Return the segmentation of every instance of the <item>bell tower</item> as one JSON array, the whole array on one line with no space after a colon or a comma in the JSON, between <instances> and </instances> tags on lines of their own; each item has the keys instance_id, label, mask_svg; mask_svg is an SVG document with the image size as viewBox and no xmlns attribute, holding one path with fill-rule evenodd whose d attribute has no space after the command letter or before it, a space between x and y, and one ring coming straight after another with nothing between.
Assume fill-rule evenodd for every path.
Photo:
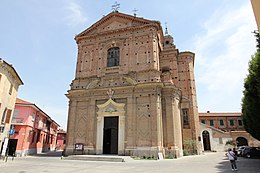
<instances>
[{"instance_id":1,"label":"bell tower","mask_svg":"<svg viewBox=\"0 0 260 173\"><path fill-rule=\"evenodd\" d=\"M174 41L173 37L170 35L169 36L167 25L167 24L166 22L165 32L163 46L165 48L175 48Z\"/></svg>"}]
</instances>

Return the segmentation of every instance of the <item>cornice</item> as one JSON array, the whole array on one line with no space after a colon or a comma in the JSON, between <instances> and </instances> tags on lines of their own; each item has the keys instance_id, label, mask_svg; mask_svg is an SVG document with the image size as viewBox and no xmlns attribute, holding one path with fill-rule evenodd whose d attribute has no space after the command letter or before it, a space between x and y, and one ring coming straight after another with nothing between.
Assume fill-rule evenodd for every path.
<instances>
[{"instance_id":1,"label":"cornice","mask_svg":"<svg viewBox=\"0 0 260 173\"><path fill-rule=\"evenodd\" d=\"M5 75L9 75L16 80L17 84L19 85L23 85L23 82L14 68L11 64L9 64L5 61L0 58L0 68L4 70L6 73Z\"/></svg>"},{"instance_id":2,"label":"cornice","mask_svg":"<svg viewBox=\"0 0 260 173\"><path fill-rule=\"evenodd\" d=\"M118 17L132 21L136 22L137 23L146 24L151 23L155 23L160 26L160 22L151 20L144 19L139 17L128 15L129 14L119 13L118 11L114 11L110 13L109 14L102 18L91 26L76 36L75 39L78 37L79 37L83 36L97 28L97 27L101 25L107 21L114 17Z\"/></svg>"},{"instance_id":3,"label":"cornice","mask_svg":"<svg viewBox=\"0 0 260 173\"><path fill-rule=\"evenodd\" d=\"M191 61L192 61L194 67L195 57L195 53L188 51L183 51L185 52L180 52L178 55L178 57L188 56L190 60Z\"/></svg>"},{"instance_id":4,"label":"cornice","mask_svg":"<svg viewBox=\"0 0 260 173\"><path fill-rule=\"evenodd\" d=\"M114 34L118 33L122 33L132 31L134 31L146 28L154 27L158 30L161 28L158 25L154 24L150 23L152 24L147 24L143 25L130 27L117 29L113 30L106 31L98 33L92 34L92 35L76 36L75 39L78 44L80 40L85 39L93 39L99 37L101 37Z\"/></svg>"}]
</instances>

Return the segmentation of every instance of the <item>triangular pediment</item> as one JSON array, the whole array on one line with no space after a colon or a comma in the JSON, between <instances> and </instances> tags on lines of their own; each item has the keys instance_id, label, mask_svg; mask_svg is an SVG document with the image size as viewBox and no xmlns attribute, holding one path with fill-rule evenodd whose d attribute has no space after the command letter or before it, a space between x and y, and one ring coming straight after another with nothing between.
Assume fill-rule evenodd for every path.
<instances>
[{"instance_id":1,"label":"triangular pediment","mask_svg":"<svg viewBox=\"0 0 260 173\"><path fill-rule=\"evenodd\" d=\"M115 20L114 21L108 22L103 25L102 26L101 24L102 28L98 28L102 31L107 31L112 30L119 29L123 28L127 26L127 22L125 22L118 20L119 21Z\"/></svg>"},{"instance_id":2,"label":"triangular pediment","mask_svg":"<svg viewBox=\"0 0 260 173\"><path fill-rule=\"evenodd\" d=\"M159 28L160 26L160 22L141 18L138 17L125 14L115 11L113 12L112 12L102 18L90 27L76 36L76 38L79 37L91 35L99 33L101 33L113 30L118 30L120 29L133 27L152 24L158 25Z\"/></svg>"}]
</instances>

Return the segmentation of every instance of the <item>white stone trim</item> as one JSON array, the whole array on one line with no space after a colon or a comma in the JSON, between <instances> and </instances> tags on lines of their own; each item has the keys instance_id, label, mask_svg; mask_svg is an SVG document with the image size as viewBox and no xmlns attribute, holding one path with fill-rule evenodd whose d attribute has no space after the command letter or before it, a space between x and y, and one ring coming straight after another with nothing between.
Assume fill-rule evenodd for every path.
<instances>
[{"instance_id":1,"label":"white stone trim","mask_svg":"<svg viewBox=\"0 0 260 173\"><path fill-rule=\"evenodd\" d=\"M106 103L98 105L97 106L99 109L97 113L97 129L96 148L96 154L103 154L103 135L104 121L104 117L107 117L118 116L118 155L124 155L124 149L125 129L125 112L124 108L125 104L123 103L117 103L115 102L110 98Z\"/></svg>"}]
</instances>

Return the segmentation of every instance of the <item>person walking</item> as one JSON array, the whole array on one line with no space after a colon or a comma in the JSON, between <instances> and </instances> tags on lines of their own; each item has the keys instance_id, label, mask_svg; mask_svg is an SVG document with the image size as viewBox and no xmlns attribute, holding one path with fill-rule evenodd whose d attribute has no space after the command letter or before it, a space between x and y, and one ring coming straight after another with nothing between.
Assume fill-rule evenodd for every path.
<instances>
[{"instance_id":1,"label":"person walking","mask_svg":"<svg viewBox=\"0 0 260 173\"><path fill-rule=\"evenodd\" d=\"M232 171L237 171L237 168L236 163L237 157L233 151L232 152L231 148L229 148L226 154L231 164Z\"/></svg>"},{"instance_id":2,"label":"person walking","mask_svg":"<svg viewBox=\"0 0 260 173\"><path fill-rule=\"evenodd\" d=\"M236 157L237 155L238 157L238 153L236 149L236 148L233 148L232 152L233 151Z\"/></svg>"}]
</instances>

